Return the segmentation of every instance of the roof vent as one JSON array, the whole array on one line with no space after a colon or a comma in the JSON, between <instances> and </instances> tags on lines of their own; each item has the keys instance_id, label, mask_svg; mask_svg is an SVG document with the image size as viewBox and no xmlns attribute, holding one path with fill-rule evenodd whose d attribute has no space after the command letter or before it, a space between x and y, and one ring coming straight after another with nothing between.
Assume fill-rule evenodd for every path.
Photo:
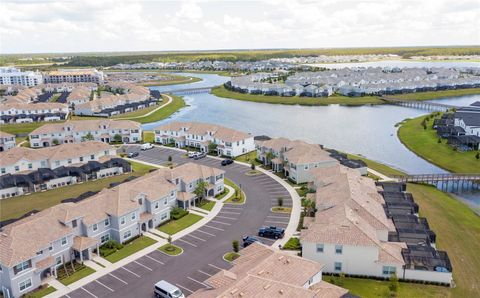
<instances>
[{"instance_id":1,"label":"roof vent","mask_svg":"<svg viewBox=\"0 0 480 298\"><path fill-rule=\"evenodd\" d=\"M264 270L262 270L258 272L257 275L262 275L264 272Z\"/></svg>"},{"instance_id":2,"label":"roof vent","mask_svg":"<svg viewBox=\"0 0 480 298\"><path fill-rule=\"evenodd\" d=\"M279 255L278 260L281 260L285 257L283 256L284 255L280 256Z\"/></svg>"},{"instance_id":3,"label":"roof vent","mask_svg":"<svg viewBox=\"0 0 480 298\"><path fill-rule=\"evenodd\" d=\"M264 286L263 289L266 290L270 288L271 286L272 285L268 284Z\"/></svg>"},{"instance_id":4,"label":"roof vent","mask_svg":"<svg viewBox=\"0 0 480 298\"><path fill-rule=\"evenodd\" d=\"M238 290L239 289L235 288L234 289L233 288L231 292L230 290L230 294L232 295L235 294Z\"/></svg>"},{"instance_id":5,"label":"roof vent","mask_svg":"<svg viewBox=\"0 0 480 298\"><path fill-rule=\"evenodd\" d=\"M279 291L280 296L281 295L285 294L284 293L284 292L281 288Z\"/></svg>"}]
</instances>

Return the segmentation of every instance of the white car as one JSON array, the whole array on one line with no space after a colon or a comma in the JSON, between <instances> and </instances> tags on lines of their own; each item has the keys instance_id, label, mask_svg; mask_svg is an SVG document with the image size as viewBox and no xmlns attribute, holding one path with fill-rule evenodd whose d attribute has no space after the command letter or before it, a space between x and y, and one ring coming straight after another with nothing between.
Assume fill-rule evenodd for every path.
<instances>
[{"instance_id":1,"label":"white car","mask_svg":"<svg viewBox=\"0 0 480 298\"><path fill-rule=\"evenodd\" d=\"M188 151L188 157L190 158L194 158L197 154L198 153L194 151L190 151L189 153Z\"/></svg>"},{"instance_id":2,"label":"white car","mask_svg":"<svg viewBox=\"0 0 480 298\"><path fill-rule=\"evenodd\" d=\"M157 282L154 287L154 291L155 297L160 298L185 298L185 297L181 290L175 286L163 280L162 280L158 282Z\"/></svg>"},{"instance_id":3,"label":"white car","mask_svg":"<svg viewBox=\"0 0 480 298\"><path fill-rule=\"evenodd\" d=\"M140 149L144 151L145 150L152 149L153 147L154 146L150 143L145 143L141 145Z\"/></svg>"}]
</instances>

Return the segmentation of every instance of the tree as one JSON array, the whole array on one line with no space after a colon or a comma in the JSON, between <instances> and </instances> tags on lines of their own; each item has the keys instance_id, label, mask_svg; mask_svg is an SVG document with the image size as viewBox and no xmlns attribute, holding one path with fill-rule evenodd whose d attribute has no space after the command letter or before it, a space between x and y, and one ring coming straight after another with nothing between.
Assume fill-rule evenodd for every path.
<instances>
[{"instance_id":1,"label":"tree","mask_svg":"<svg viewBox=\"0 0 480 298\"><path fill-rule=\"evenodd\" d=\"M275 157L273 153L271 152L267 152L266 157L266 162L267 164L271 162L271 160Z\"/></svg>"},{"instance_id":2,"label":"tree","mask_svg":"<svg viewBox=\"0 0 480 298\"><path fill-rule=\"evenodd\" d=\"M478 161L480 158L480 152L477 152L475 156Z\"/></svg>"},{"instance_id":3,"label":"tree","mask_svg":"<svg viewBox=\"0 0 480 298\"><path fill-rule=\"evenodd\" d=\"M278 206L281 207L283 206L283 198L282 197L278 197L277 200Z\"/></svg>"},{"instance_id":4,"label":"tree","mask_svg":"<svg viewBox=\"0 0 480 298\"><path fill-rule=\"evenodd\" d=\"M171 155L169 155L168 158L168 162L172 162L173 159Z\"/></svg>"},{"instance_id":5,"label":"tree","mask_svg":"<svg viewBox=\"0 0 480 298\"><path fill-rule=\"evenodd\" d=\"M113 138L114 142L119 143L123 142L122 141L122 136L119 134L115 134Z\"/></svg>"},{"instance_id":6,"label":"tree","mask_svg":"<svg viewBox=\"0 0 480 298\"><path fill-rule=\"evenodd\" d=\"M208 153L214 153L217 149L218 145L212 142L211 141L208 145Z\"/></svg>"},{"instance_id":7,"label":"tree","mask_svg":"<svg viewBox=\"0 0 480 298\"><path fill-rule=\"evenodd\" d=\"M389 279L390 285L389 283L389 288L391 292L391 296L396 297L397 295L399 285L399 281L397 276L396 273L392 273Z\"/></svg>"},{"instance_id":8,"label":"tree","mask_svg":"<svg viewBox=\"0 0 480 298\"><path fill-rule=\"evenodd\" d=\"M233 240L232 243L233 251L236 253L238 253L239 249L239 241L237 240Z\"/></svg>"},{"instance_id":9,"label":"tree","mask_svg":"<svg viewBox=\"0 0 480 298\"><path fill-rule=\"evenodd\" d=\"M194 191L194 193L196 196L200 201L201 202L205 198L205 194L207 189L207 184L206 182L202 180L197 185Z\"/></svg>"},{"instance_id":10,"label":"tree","mask_svg":"<svg viewBox=\"0 0 480 298\"><path fill-rule=\"evenodd\" d=\"M81 138L83 142L84 141L89 141L94 140L94 139L93 135L89 132L89 133Z\"/></svg>"},{"instance_id":11,"label":"tree","mask_svg":"<svg viewBox=\"0 0 480 298\"><path fill-rule=\"evenodd\" d=\"M311 216L315 213L316 205L314 201L312 200L307 199L303 199L302 202L302 206L304 209L304 215L307 216Z\"/></svg>"},{"instance_id":12,"label":"tree","mask_svg":"<svg viewBox=\"0 0 480 298\"><path fill-rule=\"evenodd\" d=\"M168 244L170 244L171 246L172 238L170 234L167 239Z\"/></svg>"},{"instance_id":13,"label":"tree","mask_svg":"<svg viewBox=\"0 0 480 298\"><path fill-rule=\"evenodd\" d=\"M53 145L56 146L60 144L59 140L57 139L53 139L52 142Z\"/></svg>"}]
</instances>

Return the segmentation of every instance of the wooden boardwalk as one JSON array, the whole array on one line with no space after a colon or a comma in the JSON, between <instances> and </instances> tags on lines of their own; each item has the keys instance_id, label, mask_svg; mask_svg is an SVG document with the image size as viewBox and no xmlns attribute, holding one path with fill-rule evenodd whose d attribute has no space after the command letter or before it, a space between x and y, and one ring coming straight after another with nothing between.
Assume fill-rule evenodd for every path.
<instances>
[{"instance_id":1,"label":"wooden boardwalk","mask_svg":"<svg viewBox=\"0 0 480 298\"><path fill-rule=\"evenodd\" d=\"M480 189L480 173L476 174L476 173L450 173L446 174L428 174L406 175L396 175L392 177L399 182L411 183L409 182L416 183L414 182L425 183L436 185L440 184L445 185L450 185L458 189Z\"/></svg>"},{"instance_id":2,"label":"wooden boardwalk","mask_svg":"<svg viewBox=\"0 0 480 298\"><path fill-rule=\"evenodd\" d=\"M416 100L408 101L400 99L385 97L381 97L381 99L390 104L416 108L419 109L435 111L447 111L453 109L459 108L458 106L439 103L435 103L426 101L414 101Z\"/></svg>"},{"instance_id":3,"label":"wooden boardwalk","mask_svg":"<svg viewBox=\"0 0 480 298\"><path fill-rule=\"evenodd\" d=\"M205 93L210 93L213 87L201 87L197 88L180 89L174 90L161 92L164 93L180 95L196 94Z\"/></svg>"}]
</instances>

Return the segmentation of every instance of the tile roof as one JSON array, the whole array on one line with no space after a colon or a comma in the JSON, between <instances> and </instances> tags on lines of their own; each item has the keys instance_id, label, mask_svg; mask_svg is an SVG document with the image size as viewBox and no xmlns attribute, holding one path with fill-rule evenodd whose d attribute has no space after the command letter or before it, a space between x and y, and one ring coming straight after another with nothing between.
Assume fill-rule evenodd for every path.
<instances>
[{"instance_id":1,"label":"tile roof","mask_svg":"<svg viewBox=\"0 0 480 298\"><path fill-rule=\"evenodd\" d=\"M70 120L63 123L52 123L46 124L32 131L29 135L37 135L41 134L54 133L67 132L66 127L71 127L71 132L79 132L92 131L103 130L102 126L105 125L107 130L118 129L140 129L141 124L137 122L129 120L120 120L102 119L97 120Z\"/></svg>"},{"instance_id":2,"label":"tile roof","mask_svg":"<svg viewBox=\"0 0 480 298\"><path fill-rule=\"evenodd\" d=\"M206 135L211 132L213 137L217 139L222 140L226 142L231 142L240 141L252 137L250 134L240 131L225 127L219 125L206 123L196 122L181 122L174 121L157 127L153 130L174 131L179 131L183 128L188 129L185 133L189 134L200 135Z\"/></svg>"}]
</instances>

